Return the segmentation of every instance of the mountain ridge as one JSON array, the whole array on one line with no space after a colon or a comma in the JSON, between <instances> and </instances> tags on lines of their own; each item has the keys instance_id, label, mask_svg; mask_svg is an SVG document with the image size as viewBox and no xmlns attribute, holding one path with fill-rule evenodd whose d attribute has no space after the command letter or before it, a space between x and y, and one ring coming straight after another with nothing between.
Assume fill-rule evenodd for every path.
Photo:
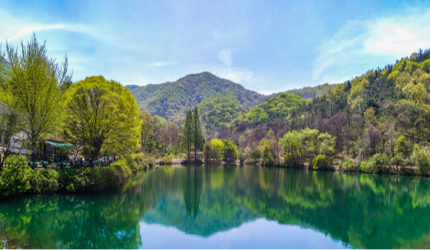
<instances>
[{"instance_id":1,"label":"mountain ridge","mask_svg":"<svg viewBox=\"0 0 430 250\"><path fill-rule=\"evenodd\" d=\"M221 93L227 95L236 100L243 106L248 108L248 109L261 103L267 98L267 96L251 90L246 89L241 85L226 79L224 79L205 71L201 73L189 74L173 82L167 82L159 84L149 84L144 86L128 85L126 86L135 98L142 111L163 117L170 121L180 124L183 122L184 116L187 109L199 104L203 101L216 94Z\"/></svg>"}]
</instances>

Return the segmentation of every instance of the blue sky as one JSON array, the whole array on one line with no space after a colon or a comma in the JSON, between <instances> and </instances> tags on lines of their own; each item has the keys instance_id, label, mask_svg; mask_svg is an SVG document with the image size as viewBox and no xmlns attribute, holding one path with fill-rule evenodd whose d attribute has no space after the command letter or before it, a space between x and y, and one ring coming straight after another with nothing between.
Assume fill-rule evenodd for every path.
<instances>
[{"instance_id":1,"label":"blue sky","mask_svg":"<svg viewBox=\"0 0 430 250\"><path fill-rule=\"evenodd\" d=\"M309 0L295 1L255 1L249 0L239 1L196 1L192 0L154 1L40 1L0 1L0 41L4 51L6 39L11 45L17 46L22 39L25 43L34 31L40 41L46 40L49 55L60 61L64 60L64 52L68 55L74 82L92 75L102 75L126 85L131 84L142 85L176 80L188 74L206 71L241 84L247 88L266 94L326 83L340 83L373 68L382 67L418 50L430 48L430 1L313 1Z\"/></svg>"}]
</instances>

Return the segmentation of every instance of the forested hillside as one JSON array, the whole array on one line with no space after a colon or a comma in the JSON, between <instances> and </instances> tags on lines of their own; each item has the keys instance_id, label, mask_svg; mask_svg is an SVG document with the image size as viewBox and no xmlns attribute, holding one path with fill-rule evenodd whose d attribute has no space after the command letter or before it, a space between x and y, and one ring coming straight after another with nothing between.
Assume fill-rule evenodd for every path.
<instances>
[{"instance_id":1,"label":"forested hillside","mask_svg":"<svg viewBox=\"0 0 430 250\"><path fill-rule=\"evenodd\" d=\"M160 116L177 123L182 124L185 117L185 113L187 109L200 103L210 97L218 93L222 93L237 100L239 104L245 107L252 107L261 103L266 98L264 95L246 89L240 85L225 79L222 79L208 72L204 72L199 74L191 74L179 79L174 82L169 82L161 84L150 84L142 87L136 86L126 86L136 99L143 112L148 112L154 115Z\"/></svg>"},{"instance_id":2,"label":"forested hillside","mask_svg":"<svg viewBox=\"0 0 430 250\"><path fill-rule=\"evenodd\" d=\"M245 114L250 110L249 106L241 104L234 91L228 91L225 93L218 93L212 96L200 103L197 107L201 116L202 125L204 129L204 133L206 138L215 138L219 136L217 130L228 125L232 121L236 118Z\"/></svg>"},{"instance_id":3,"label":"forested hillside","mask_svg":"<svg viewBox=\"0 0 430 250\"><path fill-rule=\"evenodd\" d=\"M238 146L243 145L242 152L246 151L245 147L264 149L264 142L268 140L278 141L284 152L290 152L284 157L292 157L297 164L311 160L313 155L318 154L309 149L318 145L320 153L325 142L329 149L323 154L330 155L336 153L345 156L347 162L350 157L364 159L371 157L371 163L362 163L376 166L395 165L399 166L420 165L419 159L427 159L426 153L430 134L430 56L430 50L420 51L400 60L393 65L388 65L381 69L370 70L364 74L342 84L336 85L334 89L305 103L296 98L288 97L284 94L280 95L292 99L286 112L276 112L277 116L271 115L271 111L277 110L280 106L276 102L276 98L268 100L260 105L253 108L241 118L235 119L228 127L228 133L221 134L227 137L232 137ZM276 155L277 143L272 146L272 155ZM333 138L334 144L329 143ZM420 164L425 167L427 163Z\"/></svg>"},{"instance_id":4,"label":"forested hillside","mask_svg":"<svg viewBox=\"0 0 430 250\"><path fill-rule=\"evenodd\" d=\"M299 89L294 89L286 91L285 93L291 93L306 99L312 99L316 97L318 97L324 94L326 94L337 86L337 84L330 84L326 83L326 84L319 85L314 87L306 87Z\"/></svg>"}]
</instances>

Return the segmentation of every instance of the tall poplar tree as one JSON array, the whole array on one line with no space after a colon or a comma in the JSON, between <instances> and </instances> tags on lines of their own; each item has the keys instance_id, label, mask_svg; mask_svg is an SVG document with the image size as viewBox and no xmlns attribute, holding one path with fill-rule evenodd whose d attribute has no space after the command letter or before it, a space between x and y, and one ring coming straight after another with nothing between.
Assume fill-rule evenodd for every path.
<instances>
[{"instance_id":1,"label":"tall poplar tree","mask_svg":"<svg viewBox=\"0 0 430 250\"><path fill-rule=\"evenodd\" d=\"M193 119L194 135L194 144L195 158L195 162L197 158L197 149L202 149L204 141L204 139L202 133L198 112L196 105L194 111L193 115Z\"/></svg>"},{"instance_id":2,"label":"tall poplar tree","mask_svg":"<svg viewBox=\"0 0 430 250\"><path fill-rule=\"evenodd\" d=\"M193 118L192 112L191 109L189 109L186 116L185 123L183 127L182 136L181 138L180 149L182 152L186 152L187 154L188 161L190 161L190 157L189 153L193 144L194 133Z\"/></svg>"}]
</instances>

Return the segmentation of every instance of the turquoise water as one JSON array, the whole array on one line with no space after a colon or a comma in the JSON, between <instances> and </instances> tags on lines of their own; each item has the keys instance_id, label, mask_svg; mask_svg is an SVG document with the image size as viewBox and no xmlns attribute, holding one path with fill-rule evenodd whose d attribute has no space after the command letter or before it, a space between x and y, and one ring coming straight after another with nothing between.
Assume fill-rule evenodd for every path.
<instances>
[{"instance_id":1,"label":"turquoise water","mask_svg":"<svg viewBox=\"0 0 430 250\"><path fill-rule=\"evenodd\" d=\"M63 194L22 197L15 200L0 202L0 237L3 247L10 248L223 248L430 248L430 182L429 178L348 174L336 172L317 172L313 171L245 166L168 167L139 174L128 182L121 191L80 195Z\"/></svg>"}]
</instances>

